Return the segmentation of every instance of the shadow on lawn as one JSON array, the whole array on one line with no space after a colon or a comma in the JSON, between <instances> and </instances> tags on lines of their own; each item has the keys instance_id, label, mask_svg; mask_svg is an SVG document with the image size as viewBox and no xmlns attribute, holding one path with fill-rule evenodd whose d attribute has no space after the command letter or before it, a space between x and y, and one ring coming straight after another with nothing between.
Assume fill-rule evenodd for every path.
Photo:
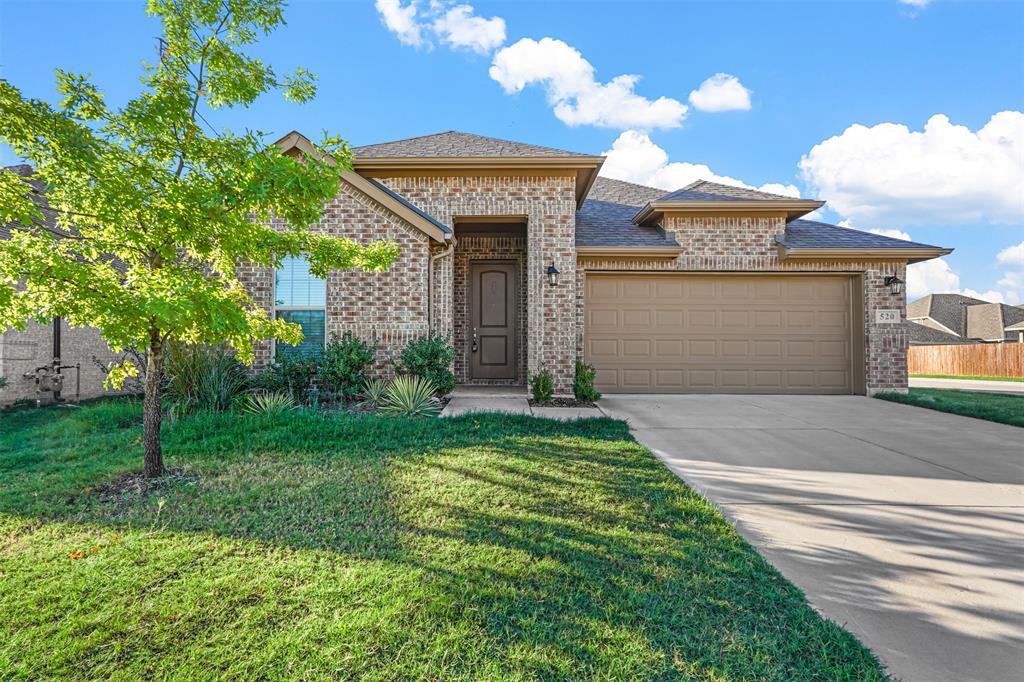
<instances>
[{"instance_id":1,"label":"shadow on lawn","mask_svg":"<svg viewBox=\"0 0 1024 682\"><path fill-rule=\"evenodd\" d=\"M122 408L109 408L105 427L91 431L71 416L49 422L33 417L21 422L22 437L34 439L34 446L0 439L0 475L12 477L14 485L0 493L0 513L32 516L78 524L164 528L170 531L209 533L301 551L323 551L340 558L381 562L396 575L417 574L424 594L396 616L418 623L389 645L396 651L417 652L437 633L472 631L506 673L546 677L660 677L816 679L882 679L870 655L845 631L816 617L801 594L762 561L711 508L633 441L622 423L604 419L569 424L498 415L472 416L448 420L325 419L303 415L250 420L240 432L237 416L201 415L169 425L165 439L168 461L200 476L197 483L175 486L143 498L108 500L82 491L138 464L137 430ZM467 657L454 665L469 675L481 661ZM385 596L364 595L361 607Z\"/></svg>"}]
</instances>

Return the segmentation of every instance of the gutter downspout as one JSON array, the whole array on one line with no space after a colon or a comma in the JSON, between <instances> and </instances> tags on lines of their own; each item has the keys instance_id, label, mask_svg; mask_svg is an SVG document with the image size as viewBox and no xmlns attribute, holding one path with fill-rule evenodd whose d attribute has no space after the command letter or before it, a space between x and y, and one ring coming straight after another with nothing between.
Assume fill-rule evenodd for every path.
<instances>
[{"instance_id":1,"label":"gutter downspout","mask_svg":"<svg viewBox=\"0 0 1024 682\"><path fill-rule=\"evenodd\" d=\"M430 262L428 270L428 298L427 303L428 331L433 331L434 313L436 307L434 303L435 290L434 283L435 279L434 270L437 262L441 257L452 255L458 240L453 235L449 238L451 243L448 248L430 257Z\"/></svg>"}]
</instances>

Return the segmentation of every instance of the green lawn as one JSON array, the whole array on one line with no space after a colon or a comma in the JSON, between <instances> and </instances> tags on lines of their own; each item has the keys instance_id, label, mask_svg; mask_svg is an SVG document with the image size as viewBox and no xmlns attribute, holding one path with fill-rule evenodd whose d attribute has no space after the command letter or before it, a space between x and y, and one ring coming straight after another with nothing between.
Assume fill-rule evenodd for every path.
<instances>
[{"instance_id":1,"label":"green lawn","mask_svg":"<svg viewBox=\"0 0 1024 682\"><path fill-rule=\"evenodd\" d=\"M444 420L361 417L197 415L165 426L167 459L180 475L155 493L112 493L103 485L140 465L140 409L114 400L85 407L0 414L0 679L511 679L884 680L874 657L847 632L815 615L801 594L756 554L709 504L682 484L628 434L625 424L605 419L568 423L495 415Z\"/></svg>"},{"instance_id":2,"label":"green lawn","mask_svg":"<svg viewBox=\"0 0 1024 682\"><path fill-rule=\"evenodd\" d=\"M1024 395L1005 394L982 392L973 392L945 389L910 388L907 394L886 393L876 395L878 398L1001 423L1024 427Z\"/></svg>"},{"instance_id":3,"label":"green lawn","mask_svg":"<svg viewBox=\"0 0 1024 682\"><path fill-rule=\"evenodd\" d=\"M990 376L967 376L939 374L910 374L909 376L913 378L931 378L946 379L969 380L997 381L1020 382L1024 382L1024 377Z\"/></svg>"}]
</instances>

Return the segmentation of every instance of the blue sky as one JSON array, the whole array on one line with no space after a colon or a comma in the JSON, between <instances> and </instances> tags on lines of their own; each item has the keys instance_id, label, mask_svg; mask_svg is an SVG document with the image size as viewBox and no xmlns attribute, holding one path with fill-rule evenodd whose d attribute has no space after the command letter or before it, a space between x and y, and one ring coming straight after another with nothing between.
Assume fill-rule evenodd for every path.
<instances>
[{"instance_id":1,"label":"blue sky","mask_svg":"<svg viewBox=\"0 0 1024 682\"><path fill-rule=\"evenodd\" d=\"M207 115L215 124L284 134L294 128L315 137L325 128L359 144L455 129L592 153L611 152L605 173L670 189L701 176L830 200L820 219L957 248L952 256L915 267L908 279L908 294L963 290L1024 304L1024 114L1024 2L899 1L845 2L602 2L472 2L369 0L362 2L293 1L285 12L288 24L256 49L282 73L302 65L320 76L317 100L301 107L268 97L249 109ZM0 0L0 74L30 96L55 101L53 69L89 72L114 105L137 92L142 59L154 60L158 25L134 2L60 2ZM8 148L0 148L3 164L17 162Z\"/></svg>"}]
</instances>

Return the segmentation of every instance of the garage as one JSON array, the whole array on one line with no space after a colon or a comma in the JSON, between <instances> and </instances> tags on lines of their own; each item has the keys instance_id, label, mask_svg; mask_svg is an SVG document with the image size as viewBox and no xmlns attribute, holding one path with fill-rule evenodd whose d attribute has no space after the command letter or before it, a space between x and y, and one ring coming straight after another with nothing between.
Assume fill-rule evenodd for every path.
<instances>
[{"instance_id":1,"label":"garage","mask_svg":"<svg viewBox=\"0 0 1024 682\"><path fill-rule=\"evenodd\" d=\"M862 321L851 314L860 308L860 279L850 275L748 274L588 274L586 278L584 343L586 360L596 368L596 388L605 393L679 393L846 394L863 392L862 350L853 340L861 337Z\"/></svg>"}]
</instances>

